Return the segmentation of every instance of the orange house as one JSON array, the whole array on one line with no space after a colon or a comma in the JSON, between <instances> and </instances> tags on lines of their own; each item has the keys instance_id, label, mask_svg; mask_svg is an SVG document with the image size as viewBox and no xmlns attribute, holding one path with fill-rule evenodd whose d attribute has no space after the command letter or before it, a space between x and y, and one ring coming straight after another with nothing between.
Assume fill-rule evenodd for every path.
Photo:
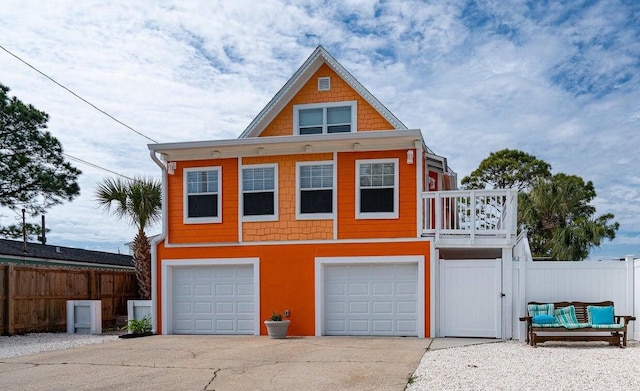
<instances>
[{"instance_id":1,"label":"orange house","mask_svg":"<svg viewBox=\"0 0 640 391\"><path fill-rule=\"evenodd\" d=\"M163 234L152 244L153 307L155 331L164 334L267 334L263 323L275 310L291 320L289 335L309 336L336 335L410 336L427 337L436 335L435 262L442 255L432 228L447 228L436 220L455 223L456 218L441 199L426 197L431 192L455 189L457 179L444 160L426 147L421 130L409 130L323 48L319 46L300 68L237 139L149 145L152 158L163 170Z\"/></svg>"}]
</instances>

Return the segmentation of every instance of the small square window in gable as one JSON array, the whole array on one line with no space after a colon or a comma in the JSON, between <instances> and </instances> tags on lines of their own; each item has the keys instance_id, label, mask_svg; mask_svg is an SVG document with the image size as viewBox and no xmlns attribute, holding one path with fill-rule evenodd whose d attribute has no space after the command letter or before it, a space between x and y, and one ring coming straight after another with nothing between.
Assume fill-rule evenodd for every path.
<instances>
[{"instance_id":1,"label":"small square window in gable","mask_svg":"<svg viewBox=\"0 0 640 391\"><path fill-rule=\"evenodd\" d=\"M319 77L318 80L318 91L329 91L331 88L331 82L330 77Z\"/></svg>"}]
</instances>

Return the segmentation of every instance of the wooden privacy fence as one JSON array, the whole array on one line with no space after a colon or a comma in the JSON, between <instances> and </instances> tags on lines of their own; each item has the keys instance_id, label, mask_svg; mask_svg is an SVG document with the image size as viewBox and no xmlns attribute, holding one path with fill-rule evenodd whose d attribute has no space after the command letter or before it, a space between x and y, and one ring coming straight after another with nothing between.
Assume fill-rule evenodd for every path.
<instances>
[{"instance_id":1,"label":"wooden privacy fence","mask_svg":"<svg viewBox=\"0 0 640 391\"><path fill-rule=\"evenodd\" d=\"M31 332L53 332L66 330L66 300L101 300L103 325L115 325L116 317L127 314L127 300L137 298L137 285L134 271L73 269L56 267L5 264L0 266L0 335Z\"/></svg>"}]
</instances>

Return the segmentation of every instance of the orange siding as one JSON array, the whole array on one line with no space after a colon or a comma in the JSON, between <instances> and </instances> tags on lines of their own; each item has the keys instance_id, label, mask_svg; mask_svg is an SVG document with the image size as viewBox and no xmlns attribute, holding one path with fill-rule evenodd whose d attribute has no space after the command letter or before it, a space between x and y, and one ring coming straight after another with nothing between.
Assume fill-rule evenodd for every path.
<instances>
[{"instance_id":1,"label":"orange siding","mask_svg":"<svg viewBox=\"0 0 640 391\"><path fill-rule=\"evenodd\" d=\"M237 180L238 176L237 159L227 159L198 160L185 162L177 162L177 167L174 175L168 175L168 235L171 243L233 242L238 242L238 189ZM184 196L183 192L184 182L183 168L195 167L222 167L222 223L183 224L184 208Z\"/></svg>"},{"instance_id":2,"label":"orange siding","mask_svg":"<svg viewBox=\"0 0 640 391\"><path fill-rule=\"evenodd\" d=\"M293 135L293 105L304 104L346 101L357 101L358 112L357 115L357 123L358 131L380 130L392 130L393 126L369 104L337 74L327 65L324 63L298 92L294 97L263 131L259 137ZM317 81L318 77L331 77L331 91L317 91Z\"/></svg>"},{"instance_id":3,"label":"orange siding","mask_svg":"<svg viewBox=\"0 0 640 391\"><path fill-rule=\"evenodd\" d=\"M165 248L163 244L158 245L158 259L156 266L158 272L157 289L161 292L162 281L161 268L161 260L178 259L242 258L253 257L259 258L260 278L260 316L262 320L267 319L273 311L282 312L286 309L291 310L289 335L315 336L315 257L393 256L414 255L424 256L425 306L425 336L430 337L430 253L431 243L427 241L408 242L351 243L271 245L174 248ZM161 319L162 298L159 296L157 306L157 319ZM266 329L261 322L261 334L266 336ZM158 333L163 331L158 323Z\"/></svg>"},{"instance_id":4,"label":"orange siding","mask_svg":"<svg viewBox=\"0 0 640 391\"><path fill-rule=\"evenodd\" d=\"M243 231L243 241L269 241L333 239L333 220L296 220L296 189L295 184L296 162L307 161L333 160L333 154L329 153L319 154L276 156L252 157L243 158L243 164L257 164L278 163L278 221L254 222L246 222L242 223Z\"/></svg>"},{"instance_id":5,"label":"orange siding","mask_svg":"<svg viewBox=\"0 0 640 391\"><path fill-rule=\"evenodd\" d=\"M416 237L416 215L417 211L416 196L416 164L406 164L406 149L401 151L338 153L338 239L368 238L389 238ZM356 219L356 196L355 161L361 159L385 159L388 158L399 158L399 217L395 219Z\"/></svg>"}]
</instances>

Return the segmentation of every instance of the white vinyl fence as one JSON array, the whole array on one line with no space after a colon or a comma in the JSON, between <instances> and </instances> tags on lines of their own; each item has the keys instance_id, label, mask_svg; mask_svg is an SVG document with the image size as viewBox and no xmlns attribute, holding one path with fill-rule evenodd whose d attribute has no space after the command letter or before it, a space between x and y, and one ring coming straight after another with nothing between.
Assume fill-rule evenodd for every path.
<instances>
[{"instance_id":1,"label":"white vinyl fence","mask_svg":"<svg viewBox=\"0 0 640 391\"><path fill-rule=\"evenodd\" d=\"M532 261L528 259L522 259L522 253L517 255L521 259L513 264L513 290L514 294L513 307L513 337L525 341L525 325L518 318L525 315L526 303L530 301L545 302L572 301L592 302L610 300L614 302L616 315L633 315L640 316L640 259L634 260L632 256L626 257L624 261L592 261L576 262ZM640 326L637 321L630 323L629 338L634 339L634 335L640 339Z\"/></svg>"},{"instance_id":2,"label":"white vinyl fence","mask_svg":"<svg viewBox=\"0 0 640 391\"><path fill-rule=\"evenodd\" d=\"M634 262L634 314L639 320L634 322L634 339L640 340L640 259L636 259Z\"/></svg>"}]
</instances>

